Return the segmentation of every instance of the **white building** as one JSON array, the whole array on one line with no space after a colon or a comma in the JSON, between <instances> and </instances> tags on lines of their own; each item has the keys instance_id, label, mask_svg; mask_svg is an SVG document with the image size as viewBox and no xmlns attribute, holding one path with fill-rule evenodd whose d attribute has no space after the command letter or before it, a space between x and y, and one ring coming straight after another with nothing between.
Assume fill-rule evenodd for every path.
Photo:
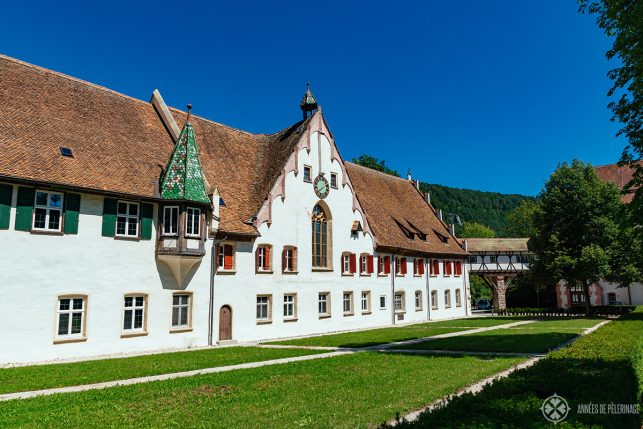
<instances>
[{"instance_id":1,"label":"white building","mask_svg":"<svg viewBox=\"0 0 643 429\"><path fill-rule=\"evenodd\" d=\"M0 143L4 149L0 164L0 313L5 317L0 332L4 346L0 350L0 364L210 345L230 340L245 342L464 316L468 313L467 254L412 181L391 176L342 161L329 127L309 90L300 104L305 119L273 135L247 133L166 106L157 90L149 103L0 55Z\"/></svg>"}]
</instances>

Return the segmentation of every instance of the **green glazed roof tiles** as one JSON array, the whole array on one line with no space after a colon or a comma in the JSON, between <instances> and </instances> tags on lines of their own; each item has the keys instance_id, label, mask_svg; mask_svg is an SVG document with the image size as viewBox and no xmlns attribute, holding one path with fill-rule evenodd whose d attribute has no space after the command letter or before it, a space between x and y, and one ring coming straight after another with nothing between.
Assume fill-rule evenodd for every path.
<instances>
[{"instance_id":1,"label":"green glazed roof tiles","mask_svg":"<svg viewBox=\"0 0 643 429\"><path fill-rule=\"evenodd\" d=\"M203 174L198 154L198 148L196 142L194 130L190 123L186 122L180 134L171 156L161 183L161 198L171 200L178 200L189 201L207 204L210 203L207 193Z\"/></svg>"}]
</instances>

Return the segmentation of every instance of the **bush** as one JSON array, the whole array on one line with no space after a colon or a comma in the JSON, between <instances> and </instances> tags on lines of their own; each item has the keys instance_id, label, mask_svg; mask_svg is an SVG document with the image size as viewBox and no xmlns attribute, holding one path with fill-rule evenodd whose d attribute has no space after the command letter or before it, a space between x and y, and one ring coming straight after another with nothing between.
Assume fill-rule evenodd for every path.
<instances>
[{"instance_id":1,"label":"bush","mask_svg":"<svg viewBox=\"0 0 643 429\"><path fill-rule=\"evenodd\" d=\"M447 404L431 412L423 412L415 422L400 422L396 428L552 428L552 424L544 418L540 409L544 400L555 393L567 400L570 410L565 420L556 426L563 428L640 428L640 415L626 414L578 414L579 404L640 404L643 381L643 307L639 307L634 311L575 341L571 346L552 353L531 367L514 372L508 377L487 386L477 395L467 394L454 398Z\"/></svg>"},{"instance_id":2,"label":"bush","mask_svg":"<svg viewBox=\"0 0 643 429\"><path fill-rule=\"evenodd\" d=\"M517 315L549 317L572 316L581 316L585 315L585 307L573 307L568 309L550 308L522 307L524 308L507 308L499 311L498 314L501 315L513 316ZM633 312L636 308L636 306L617 305L611 305L609 306L592 306L591 309L590 316L621 316Z\"/></svg>"}]
</instances>

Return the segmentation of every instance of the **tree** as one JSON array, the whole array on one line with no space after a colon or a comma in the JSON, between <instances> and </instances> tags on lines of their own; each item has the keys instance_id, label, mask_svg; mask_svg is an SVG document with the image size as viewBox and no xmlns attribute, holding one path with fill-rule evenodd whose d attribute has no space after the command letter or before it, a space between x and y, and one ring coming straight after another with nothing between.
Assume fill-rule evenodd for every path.
<instances>
[{"instance_id":1,"label":"tree","mask_svg":"<svg viewBox=\"0 0 643 429\"><path fill-rule=\"evenodd\" d=\"M387 174L399 177L398 172L387 167L384 160L379 160L376 158L366 154L364 154L359 157L352 159L352 162L359 165L383 172Z\"/></svg>"},{"instance_id":2,"label":"tree","mask_svg":"<svg viewBox=\"0 0 643 429\"><path fill-rule=\"evenodd\" d=\"M561 164L552 175L539 195L538 207L534 215L535 234L533 244L536 257L532 266L535 274L554 283L562 279L568 286L582 286L585 295L586 313L591 311L589 287L603 278L612 281L627 280L618 274L623 269L617 265L624 262L617 257L621 253L623 230L618 218L623 214L623 204L616 186L600 179L592 166L579 161L573 161L572 165L565 163Z\"/></svg>"},{"instance_id":3,"label":"tree","mask_svg":"<svg viewBox=\"0 0 643 429\"><path fill-rule=\"evenodd\" d=\"M525 200L515 209L507 215L507 235L510 237L523 237L530 238L535 236L536 232L534 225L534 216L538 208L538 203L534 200Z\"/></svg>"},{"instance_id":4,"label":"tree","mask_svg":"<svg viewBox=\"0 0 643 429\"><path fill-rule=\"evenodd\" d=\"M464 222L463 225L462 232L460 233L460 237L465 238L494 238L496 235L494 230L484 225L478 223L472 222Z\"/></svg>"},{"instance_id":5,"label":"tree","mask_svg":"<svg viewBox=\"0 0 643 429\"><path fill-rule=\"evenodd\" d=\"M643 163L638 163L643 157L643 2L639 0L578 0L580 13L589 13L595 15L597 24L613 41L613 47L605 54L608 59L617 58L621 66L609 71L608 75L613 82L613 86L608 93L608 97L620 97L610 102L608 106L613 114L612 121L617 120L625 125L616 133L626 137L628 144L622 152L621 163L630 165L635 169L635 173L629 185L630 189L638 188L635 197L638 201L643 201Z\"/></svg>"}]
</instances>

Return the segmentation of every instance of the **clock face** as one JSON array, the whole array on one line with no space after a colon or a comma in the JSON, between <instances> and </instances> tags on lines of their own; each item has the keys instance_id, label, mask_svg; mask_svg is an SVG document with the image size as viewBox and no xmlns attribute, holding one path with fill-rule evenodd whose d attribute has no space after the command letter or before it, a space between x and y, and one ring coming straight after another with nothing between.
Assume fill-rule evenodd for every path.
<instances>
[{"instance_id":1,"label":"clock face","mask_svg":"<svg viewBox=\"0 0 643 429\"><path fill-rule=\"evenodd\" d=\"M328 195L329 191L329 185L327 180L320 173L314 180L313 184L314 190L316 194L320 199L324 199Z\"/></svg>"}]
</instances>

